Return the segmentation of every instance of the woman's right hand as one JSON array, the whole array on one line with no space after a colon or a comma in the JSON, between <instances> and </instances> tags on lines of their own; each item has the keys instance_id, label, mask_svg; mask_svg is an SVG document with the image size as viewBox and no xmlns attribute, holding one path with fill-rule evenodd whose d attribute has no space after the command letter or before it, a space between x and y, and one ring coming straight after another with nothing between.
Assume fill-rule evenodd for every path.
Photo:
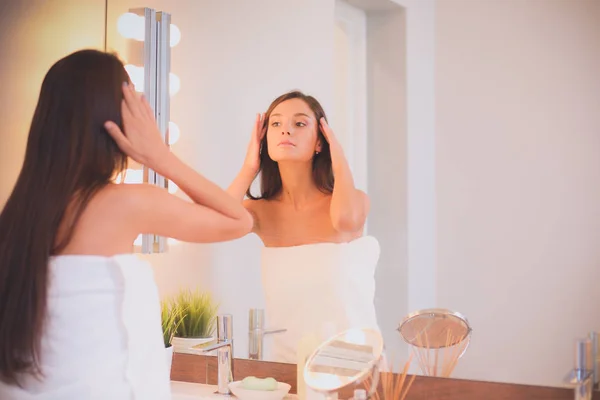
<instances>
[{"instance_id":1,"label":"woman's right hand","mask_svg":"<svg viewBox=\"0 0 600 400\"><path fill-rule=\"evenodd\" d=\"M157 164L161 162L169 153L168 147L163 140L155 120L154 113L147 101L136 93L133 84L128 84L124 83L123 88L124 97L121 107L124 133L114 121L107 121L104 126L110 135L115 141L121 150L134 160L151 168L156 169Z\"/></svg>"},{"instance_id":2,"label":"woman's right hand","mask_svg":"<svg viewBox=\"0 0 600 400\"><path fill-rule=\"evenodd\" d=\"M260 145L263 138L266 132L266 128L264 125L264 120L265 114L263 113L261 114L257 114L249 145L248 146L246 157L244 163L244 167L249 169L256 173L260 166Z\"/></svg>"}]
</instances>

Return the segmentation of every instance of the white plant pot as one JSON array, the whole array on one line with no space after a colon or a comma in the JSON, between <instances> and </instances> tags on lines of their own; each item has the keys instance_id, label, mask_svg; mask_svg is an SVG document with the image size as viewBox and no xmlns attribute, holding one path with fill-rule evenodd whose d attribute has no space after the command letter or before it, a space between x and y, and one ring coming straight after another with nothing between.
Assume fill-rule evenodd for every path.
<instances>
[{"instance_id":1,"label":"white plant pot","mask_svg":"<svg viewBox=\"0 0 600 400\"><path fill-rule=\"evenodd\" d=\"M165 354L167 366L168 376L169 374L169 381L170 379L171 369L172 365L173 353L174 348L172 345L166 348L165 349Z\"/></svg>"},{"instance_id":2,"label":"white plant pot","mask_svg":"<svg viewBox=\"0 0 600 400\"><path fill-rule=\"evenodd\" d=\"M198 350L190 349L194 346L201 344L207 343L213 341L214 339L213 337L205 338L189 338L173 337L171 342L175 352L179 353L196 354L198 353Z\"/></svg>"}]
</instances>

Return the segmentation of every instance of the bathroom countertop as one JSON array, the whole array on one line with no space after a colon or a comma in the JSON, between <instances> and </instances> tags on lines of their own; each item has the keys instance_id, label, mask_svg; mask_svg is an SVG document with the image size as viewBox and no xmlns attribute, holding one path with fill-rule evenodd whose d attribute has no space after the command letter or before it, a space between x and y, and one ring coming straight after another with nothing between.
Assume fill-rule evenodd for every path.
<instances>
[{"instance_id":1,"label":"bathroom countertop","mask_svg":"<svg viewBox=\"0 0 600 400\"><path fill-rule=\"evenodd\" d=\"M205 400L223 398L222 396L214 393L216 386L197 383L175 381L171 381L171 386L172 400ZM283 400L296 400L299 398L295 395L289 394Z\"/></svg>"}]
</instances>

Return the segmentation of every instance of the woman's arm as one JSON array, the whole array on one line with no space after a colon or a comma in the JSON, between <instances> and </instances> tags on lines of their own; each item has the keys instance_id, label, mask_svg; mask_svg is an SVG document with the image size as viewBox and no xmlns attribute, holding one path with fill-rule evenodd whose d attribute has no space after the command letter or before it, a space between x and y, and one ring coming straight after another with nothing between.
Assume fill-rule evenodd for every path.
<instances>
[{"instance_id":1,"label":"woman's arm","mask_svg":"<svg viewBox=\"0 0 600 400\"><path fill-rule=\"evenodd\" d=\"M215 184L198 173L174 155L175 154L169 152L162 162L157 164L154 169L159 173L175 183L182 191L188 195L193 202L211 209L227 217L237 220L248 220L248 214L238 201L225 191Z\"/></svg>"},{"instance_id":2,"label":"woman's arm","mask_svg":"<svg viewBox=\"0 0 600 400\"><path fill-rule=\"evenodd\" d=\"M121 197L127 199L129 212L125 215L130 223L126 224L132 228L130 234L133 239L140 233L151 233L187 242L204 243L219 242L233 240L244 236L251 231L253 224L252 217L239 202L235 202L241 213L242 217L231 217L223 214L207 206L185 200L171 194L166 190L153 185L142 184L138 185L122 185L121 190L127 192ZM225 196L229 196L225 191Z\"/></svg>"},{"instance_id":3,"label":"woman's arm","mask_svg":"<svg viewBox=\"0 0 600 400\"><path fill-rule=\"evenodd\" d=\"M246 157L242 168L227 190L230 195L242 203L244 199L246 192L255 178L260 168L260 143L266 132L266 128L264 126L264 114L257 114L250 142L248 146Z\"/></svg>"},{"instance_id":4,"label":"woman's arm","mask_svg":"<svg viewBox=\"0 0 600 400\"><path fill-rule=\"evenodd\" d=\"M244 165L238 174L227 189L227 193L233 198L239 202L243 202L246 192L251 185L257 173L255 170Z\"/></svg>"},{"instance_id":5,"label":"woman's arm","mask_svg":"<svg viewBox=\"0 0 600 400\"><path fill-rule=\"evenodd\" d=\"M128 204L130 223L128 224L135 233L152 233L186 241L203 242L230 240L244 235L249 232L253 224L252 218L239 201L195 171L172 154L164 143L157 128L152 110L146 101L136 95L130 84L124 87L124 98L122 108L124 133L114 122L108 121L104 126L120 148L130 157L140 163L148 166L175 183L192 199L193 203L180 199L163 189L150 185L126 185Z\"/></svg>"},{"instance_id":6,"label":"woman's arm","mask_svg":"<svg viewBox=\"0 0 600 400\"><path fill-rule=\"evenodd\" d=\"M329 144L330 148L332 163L332 167L335 179L335 183L330 208L330 213L332 224L337 231L344 232L358 232L363 228L369 211L369 200L367 195L362 191L355 188L352 174L340 144L335 137L332 130L324 119L320 119L323 132Z\"/></svg>"}]
</instances>

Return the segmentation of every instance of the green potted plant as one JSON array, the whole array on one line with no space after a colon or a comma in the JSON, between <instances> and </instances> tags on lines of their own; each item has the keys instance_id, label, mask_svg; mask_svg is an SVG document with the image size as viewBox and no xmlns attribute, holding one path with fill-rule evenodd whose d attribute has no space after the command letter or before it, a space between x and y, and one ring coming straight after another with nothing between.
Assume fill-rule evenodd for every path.
<instances>
[{"instance_id":1,"label":"green potted plant","mask_svg":"<svg viewBox=\"0 0 600 400\"><path fill-rule=\"evenodd\" d=\"M173 355L173 347L171 343L179 322L181 320L180 315L183 310L176 310L169 301L161 301L161 317L163 337L166 353L166 360L169 372L170 373Z\"/></svg>"},{"instance_id":2,"label":"green potted plant","mask_svg":"<svg viewBox=\"0 0 600 400\"><path fill-rule=\"evenodd\" d=\"M172 340L173 347L175 352L188 352L191 347L212 341L218 307L213 300L212 296L206 292L186 290L181 290L178 294L171 299L170 304L175 317L175 327Z\"/></svg>"}]
</instances>

